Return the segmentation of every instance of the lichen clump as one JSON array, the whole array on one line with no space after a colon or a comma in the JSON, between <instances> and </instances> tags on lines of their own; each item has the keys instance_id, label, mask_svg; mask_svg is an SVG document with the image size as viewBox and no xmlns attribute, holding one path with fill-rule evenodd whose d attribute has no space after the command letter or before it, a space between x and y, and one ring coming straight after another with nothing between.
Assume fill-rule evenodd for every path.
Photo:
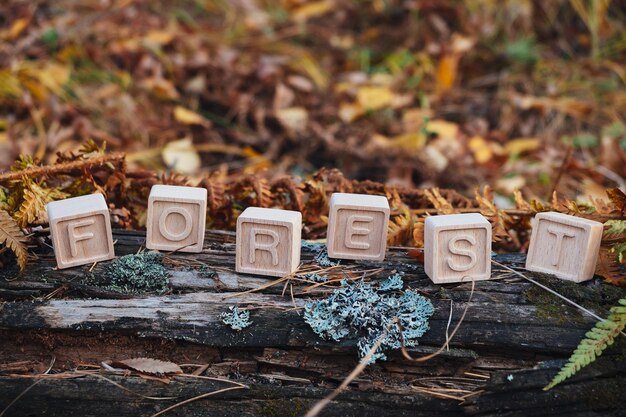
<instances>
[{"instance_id":1,"label":"lichen clump","mask_svg":"<svg viewBox=\"0 0 626 417\"><path fill-rule=\"evenodd\" d=\"M169 290L168 283L169 283L167 270L163 265L161 259L161 254L157 252L144 252L137 254L132 254L123 256L113 261L106 266L103 275L104 279L98 284L111 291L129 294L153 293L162 294Z\"/></svg>"},{"instance_id":2,"label":"lichen clump","mask_svg":"<svg viewBox=\"0 0 626 417\"><path fill-rule=\"evenodd\" d=\"M418 340L429 328L428 320L435 309L430 301L413 290L393 291L402 288L403 284L400 274L394 274L378 286L362 281L355 283L342 280L342 287L334 291L327 298L309 302L305 306L305 320L318 335L324 339L339 341L347 337L357 339L357 346L360 357L364 357L389 327L388 332L384 338L379 349L370 359L369 363L386 359L385 351L401 348L400 328L395 324L390 324L395 317L399 319L402 329L402 337L405 347L418 345Z\"/></svg>"},{"instance_id":3,"label":"lichen clump","mask_svg":"<svg viewBox=\"0 0 626 417\"><path fill-rule=\"evenodd\" d=\"M247 327L253 323L249 320L250 316L250 312L245 309L240 309L235 306L230 306L228 312L221 313L220 317L223 323L229 326L232 330L240 331Z\"/></svg>"}]
</instances>

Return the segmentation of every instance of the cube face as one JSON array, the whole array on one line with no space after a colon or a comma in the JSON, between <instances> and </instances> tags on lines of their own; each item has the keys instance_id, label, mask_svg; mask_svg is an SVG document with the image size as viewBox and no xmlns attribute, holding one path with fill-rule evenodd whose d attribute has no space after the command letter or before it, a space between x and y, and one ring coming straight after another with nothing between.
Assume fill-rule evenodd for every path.
<instances>
[{"instance_id":1,"label":"cube face","mask_svg":"<svg viewBox=\"0 0 626 417\"><path fill-rule=\"evenodd\" d=\"M50 224L51 236L58 268L62 269L107 260L115 258L109 212L104 199L99 193L94 195L78 197L50 203L47 206Z\"/></svg>"},{"instance_id":2,"label":"cube face","mask_svg":"<svg viewBox=\"0 0 626 417\"><path fill-rule=\"evenodd\" d=\"M270 276L282 276L290 274L298 268L300 260L301 214L297 212L290 211L258 208L248 208L239 217L237 225L236 268L237 272L247 273Z\"/></svg>"},{"instance_id":3,"label":"cube face","mask_svg":"<svg viewBox=\"0 0 626 417\"><path fill-rule=\"evenodd\" d=\"M204 240L206 217L207 192L205 188L173 186L155 185L151 191L148 203L148 209L146 247L149 249L198 253L202 251Z\"/></svg>"},{"instance_id":4,"label":"cube face","mask_svg":"<svg viewBox=\"0 0 626 417\"><path fill-rule=\"evenodd\" d=\"M334 193L331 199L327 237L327 243L328 255L332 258L360 260L383 260L385 256L387 232L389 219L389 207L387 199L381 196L376 196L340 193Z\"/></svg>"},{"instance_id":5,"label":"cube face","mask_svg":"<svg viewBox=\"0 0 626 417\"><path fill-rule=\"evenodd\" d=\"M491 264L490 260L491 248L491 225L482 215L475 213L468 214L433 216L426 219L424 240L425 268L426 273L434 283L447 283L484 280L489 279L491 275Z\"/></svg>"},{"instance_id":6,"label":"cube face","mask_svg":"<svg viewBox=\"0 0 626 417\"><path fill-rule=\"evenodd\" d=\"M536 215L533 224L533 230L526 263L526 269L533 271L553 274L562 279L577 282L588 280L593 277L598 255L603 228L601 223L559 213L541 213Z\"/></svg>"}]
</instances>

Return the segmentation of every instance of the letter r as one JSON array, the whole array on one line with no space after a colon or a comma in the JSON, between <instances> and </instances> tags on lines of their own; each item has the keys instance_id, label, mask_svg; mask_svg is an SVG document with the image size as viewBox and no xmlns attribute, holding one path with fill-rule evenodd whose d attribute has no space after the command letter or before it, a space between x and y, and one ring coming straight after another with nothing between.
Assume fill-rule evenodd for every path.
<instances>
[{"instance_id":1,"label":"letter r","mask_svg":"<svg viewBox=\"0 0 626 417\"><path fill-rule=\"evenodd\" d=\"M250 244L249 263L254 264L256 260L256 250L266 251L270 253L272 258L272 265L277 267L278 263L278 258L277 247L279 243L279 235L274 231L269 229L257 228L252 228L250 234ZM271 243L258 243L256 237L258 235L264 235L269 236L273 239Z\"/></svg>"}]
</instances>

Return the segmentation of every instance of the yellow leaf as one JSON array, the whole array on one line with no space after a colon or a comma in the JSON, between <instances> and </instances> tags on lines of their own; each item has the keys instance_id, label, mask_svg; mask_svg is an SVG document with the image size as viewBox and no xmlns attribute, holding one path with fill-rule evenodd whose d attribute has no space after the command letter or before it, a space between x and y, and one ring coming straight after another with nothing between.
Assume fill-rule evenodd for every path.
<instances>
[{"instance_id":1,"label":"yellow leaf","mask_svg":"<svg viewBox=\"0 0 626 417\"><path fill-rule=\"evenodd\" d=\"M333 2L329 1L317 1L315 2L310 2L306 3L294 10L291 14L292 19L296 22L306 22L308 19L316 17L321 16L332 10L333 6Z\"/></svg>"},{"instance_id":2,"label":"yellow leaf","mask_svg":"<svg viewBox=\"0 0 626 417\"><path fill-rule=\"evenodd\" d=\"M493 153L491 148L487 142L482 137L478 136L473 136L469 141L468 146L473 153L476 161L481 164L489 161L493 157Z\"/></svg>"},{"instance_id":3,"label":"yellow leaf","mask_svg":"<svg viewBox=\"0 0 626 417\"><path fill-rule=\"evenodd\" d=\"M21 18L16 20L6 34L5 37L8 40L12 40L17 38L25 28L27 28L30 19L25 18Z\"/></svg>"},{"instance_id":4,"label":"yellow leaf","mask_svg":"<svg viewBox=\"0 0 626 417\"><path fill-rule=\"evenodd\" d=\"M164 148L162 152L162 157L164 162L170 169L189 175L195 174L201 165L201 161L197 151L194 147L191 138L185 138L180 140L169 142Z\"/></svg>"},{"instance_id":5,"label":"yellow leaf","mask_svg":"<svg viewBox=\"0 0 626 417\"><path fill-rule=\"evenodd\" d=\"M20 85L20 81L9 69L0 70L0 98L17 98L21 96L22 90Z\"/></svg>"},{"instance_id":6,"label":"yellow leaf","mask_svg":"<svg viewBox=\"0 0 626 417\"><path fill-rule=\"evenodd\" d=\"M389 88L378 86L363 86L358 89L357 96L358 102L362 108L369 110L374 110L388 107L391 103L393 98L393 94Z\"/></svg>"},{"instance_id":7,"label":"yellow leaf","mask_svg":"<svg viewBox=\"0 0 626 417\"><path fill-rule=\"evenodd\" d=\"M350 123L357 119L364 114L363 108L357 103L350 103L342 102L340 105L338 114L340 119L346 123Z\"/></svg>"},{"instance_id":8,"label":"yellow leaf","mask_svg":"<svg viewBox=\"0 0 626 417\"><path fill-rule=\"evenodd\" d=\"M170 30L166 31L161 31L155 30L147 33L143 40L151 44L161 45L165 45L170 43L174 39L175 32Z\"/></svg>"},{"instance_id":9,"label":"yellow leaf","mask_svg":"<svg viewBox=\"0 0 626 417\"><path fill-rule=\"evenodd\" d=\"M408 150L417 150L421 149L425 146L427 137L423 133L419 132L414 132L412 133L407 133L396 136L392 138L388 138L382 135L377 134L372 137L373 141L379 145L385 147L397 147L402 148Z\"/></svg>"},{"instance_id":10,"label":"yellow leaf","mask_svg":"<svg viewBox=\"0 0 626 417\"><path fill-rule=\"evenodd\" d=\"M504 149L506 153L514 155L516 154L520 154L524 152L536 150L540 147L541 143L538 138L518 138L512 140L508 142L504 145Z\"/></svg>"},{"instance_id":11,"label":"yellow leaf","mask_svg":"<svg viewBox=\"0 0 626 417\"><path fill-rule=\"evenodd\" d=\"M58 96L64 96L65 92L63 88L70 78L70 71L68 67L60 64L53 63L49 63L41 70L34 72L39 80L49 91Z\"/></svg>"},{"instance_id":12,"label":"yellow leaf","mask_svg":"<svg viewBox=\"0 0 626 417\"><path fill-rule=\"evenodd\" d=\"M308 113L305 108L299 107L288 107L290 108L281 109L276 111L276 116L282 125L291 130L298 132L305 130L308 122Z\"/></svg>"},{"instance_id":13,"label":"yellow leaf","mask_svg":"<svg viewBox=\"0 0 626 417\"><path fill-rule=\"evenodd\" d=\"M426 130L430 133L434 133L440 138L450 138L455 139L458 137L459 129L458 125L456 123L450 122L443 120L433 120L428 122L426 126Z\"/></svg>"},{"instance_id":14,"label":"yellow leaf","mask_svg":"<svg viewBox=\"0 0 626 417\"><path fill-rule=\"evenodd\" d=\"M150 91L154 94L159 98L164 99L170 99L175 100L179 98L179 94L174 85L169 81L165 79L161 78L151 78L143 81L142 83L142 87Z\"/></svg>"},{"instance_id":15,"label":"yellow leaf","mask_svg":"<svg viewBox=\"0 0 626 417\"><path fill-rule=\"evenodd\" d=\"M174 110L174 116L175 120L181 123L191 125L200 125L206 127L210 127L210 122L202 116L195 112L185 108L181 106L176 106Z\"/></svg>"}]
</instances>

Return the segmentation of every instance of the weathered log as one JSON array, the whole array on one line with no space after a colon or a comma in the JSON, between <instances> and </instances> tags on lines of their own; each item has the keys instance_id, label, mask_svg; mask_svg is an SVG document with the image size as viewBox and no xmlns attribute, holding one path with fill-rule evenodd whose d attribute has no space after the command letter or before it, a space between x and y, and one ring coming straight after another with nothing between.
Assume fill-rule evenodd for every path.
<instances>
[{"instance_id":1,"label":"weathered log","mask_svg":"<svg viewBox=\"0 0 626 417\"><path fill-rule=\"evenodd\" d=\"M257 292L240 293L267 285L272 279L235 273L233 235L226 232L209 232L202 254L166 255L170 289L167 294L128 295L95 285L85 277L101 275L107 264L56 271L51 254L45 252L22 274L11 268L0 271L0 394L0 411L34 381L30 376L44 372L52 356L57 359L50 373L67 372L83 364L98 365L103 361L145 356L181 363L205 365L207 375L228 377L249 386L181 407L167 415L300 415L339 384L358 362L353 340L338 342L321 340L303 320L301 308L308 298L323 296L329 287L306 292L307 285L294 281L269 287ZM322 415L559 415L618 415L623 411L617 394L626 387L626 366L623 357L625 342L620 340L593 364L570 381L548 392L541 391L596 320L530 283L496 267L493 280L477 283L470 302L471 283L434 286L423 273L423 267L399 248L391 249L385 262L344 262L347 273L378 269L380 278L401 270L407 285L428 295L435 307L429 330L410 353L417 357L437 350L466 307L467 315L444 354L421 364L409 361L395 351L387 361L371 365ZM137 397L94 375L70 379L46 377L7 410L7 415L150 415L177 401L155 401ZM594 280L584 284L575 284L527 273L602 316L626 291ZM103 375L121 385L148 396L175 396L178 401L229 385L202 380L177 379L168 385L131 376ZM224 325L219 317L231 304L250 307L253 325L237 333ZM139 232L115 232L116 254L137 253L145 237ZM496 260L510 267L523 266L523 254L496 255ZM313 263L311 251L305 248L302 255L305 264Z\"/></svg>"}]
</instances>

